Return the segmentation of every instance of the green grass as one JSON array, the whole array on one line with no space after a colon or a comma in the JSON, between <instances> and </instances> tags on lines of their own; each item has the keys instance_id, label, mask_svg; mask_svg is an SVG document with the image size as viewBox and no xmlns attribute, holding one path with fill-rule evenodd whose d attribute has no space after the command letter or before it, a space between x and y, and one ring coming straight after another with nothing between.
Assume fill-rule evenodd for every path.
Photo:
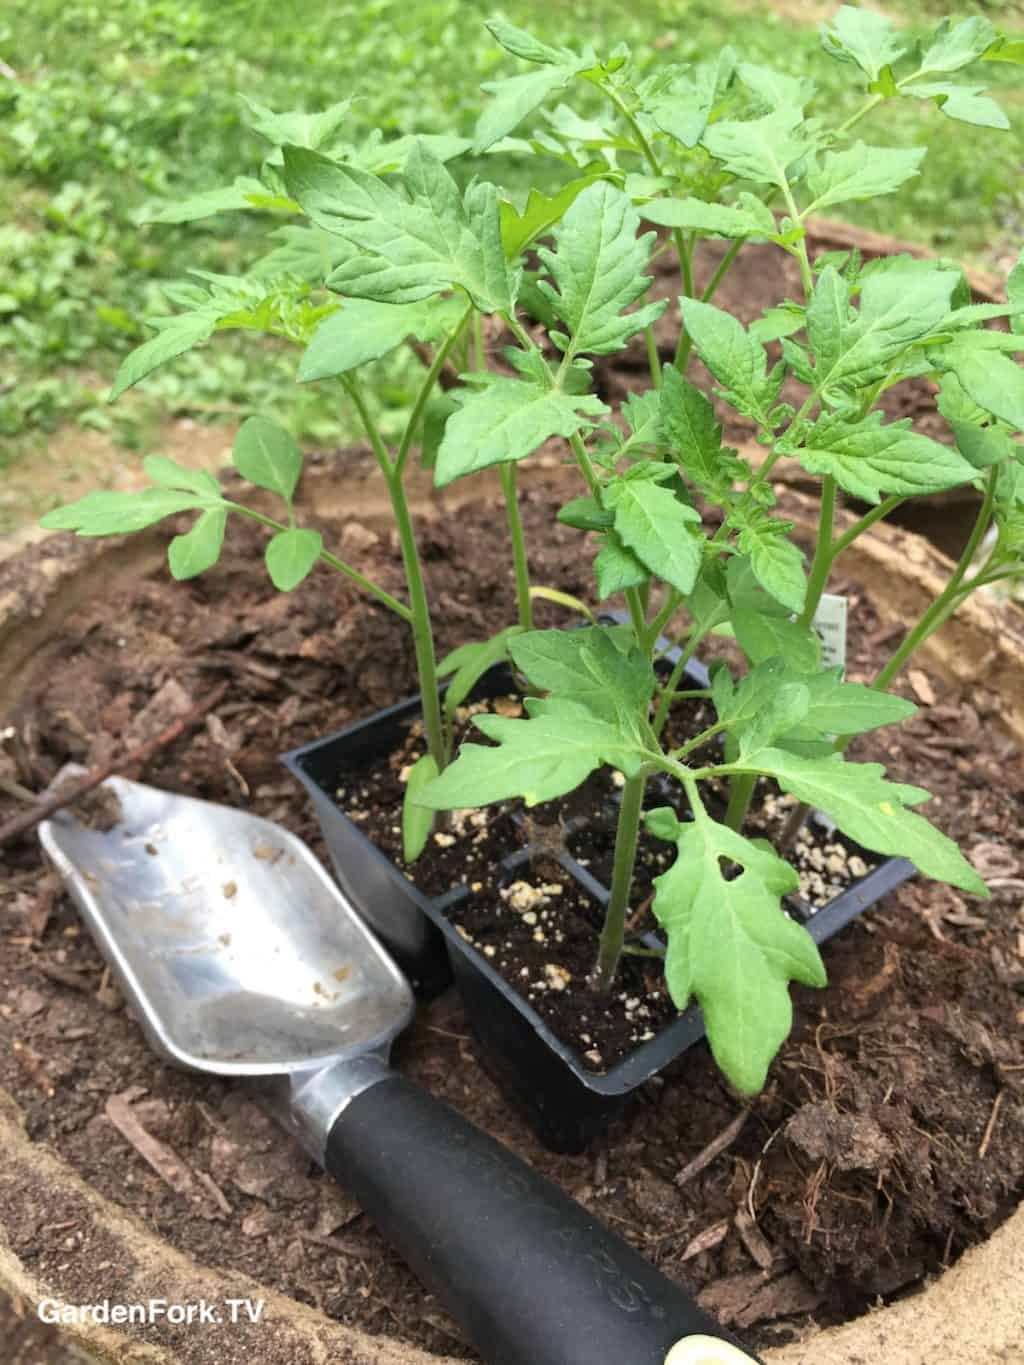
<instances>
[{"instance_id":1,"label":"green grass","mask_svg":"<svg viewBox=\"0 0 1024 1365\"><path fill-rule=\"evenodd\" d=\"M179 227L137 226L141 209L257 169L262 145L241 123L238 94L243 91L276 108L315 108L354 95L352 137L380 128L386 137L410 131L469 133L480 110L479 82L518 69L481 26L494 5L458 0L382 0L309 6L286 0L10 0L0 15L0 53L19 80L0 79L0 164L7 214L0 218L0 432L9 461L69 418L109 433L119 444L140 448L166 415L187 414L201 421L233 420L255 409L284 420L299 435L328 444L356 434L327 391L294 388L291 353L231 334L172 365L113 408L102 400L121 356L148 335L141 319L164 310L159 287L194 266L230 272L260 254L268 222L242 214ZM1004 136L948 122L935 107L888 107L863 135L892 144L914 142L929 124L933 145L922 175L901 198L850 210L850 219L975 260L1022 207L1019 173L1024 145L1024 109L1013 86L1021 68L993 66L987 71L1014 123ZM735 12L713 0L689 3L507 0L503 14L553 42L593 41L601 52L624 40L644 49L657 39L653 60L691 61L729 41L747 59L816 78L827 118L859 106L848 72L822 54L816 31L747 7ZM384 362L375 402L385 430L394 429L408 402L415 367L405 360ZM475 168L514 189L560 168L491 158ZM1018 3L967 7L1007 26L1021 17Z\"/></svg>"}]
</instances>

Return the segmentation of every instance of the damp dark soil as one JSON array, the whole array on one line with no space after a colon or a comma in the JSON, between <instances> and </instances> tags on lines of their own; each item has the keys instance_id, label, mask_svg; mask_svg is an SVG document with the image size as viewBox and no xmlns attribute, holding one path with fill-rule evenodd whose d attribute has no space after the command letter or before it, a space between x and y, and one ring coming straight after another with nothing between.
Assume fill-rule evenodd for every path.
<instances>
[{"instance_id":1,"label":"damp dark soil","mask_svg":"<svg viewBox=\"0 0 1024 1365\"><path fill-rule=\"evenodd\" d=\"M961 844L994 891L986 903L923 879L904 885L825 948L830 984L824 991L794 990L795 1027L757 1101L740 1104L699 1045L642 1088L631 1111L592 1152L557 1157L539 1146L479 1067L457 999L446 995L425 1009L395 1050L398 1066L545 1172L755 1343L768 1344L906 1292L996 1228L1024 1191L1024 768L982 679L968 693L916 668L896 685L922 705L908 724L864 738L852 756L886 763L893 778L933 790L930 816ZM341 1320L451 1356L474 1358L458 1332L361 1214L248 1099L224 1083L171 1071L156 1060L103 973L102 961L29 834L0 853L0 1083L22 1106L30 1136L53 1147L103 1195L132 1210L172 1244L203 1262L243 1271ZM0 823L20 808L17 786L39 792L68 760L91 765L156 734L226 677L232 688L205 721L159 753L140 776L157 786L231 804L283 822L323 854L314 814L277 755L414 692L414 658L406 629L341 579L318 573L287 597L272 591L262 563L263 533L248 524L233 527L219 568L183 586L160 570L112 581L104 594L73 612L61 643L4 726L0 759ZM515 616L503 514L479 503L424 522L420 534L443 650L486 635ZM534 578L591 601L590 552L551 513L566 498L550 473L524 482L524 519ZM59 1266L67 1240L90 1236L90 1219L34 1190L3 1210L14 1252L31 1266ZM361 523L355 510L324 528L331 545L393 591L402 591L395 538ZM752 252L722 297L751 314L796 289L777 253ZM880 625L853 583L836 585L851 596L849 676L868 679L899 633ZM125 1136L124 1110L178 1162L161 1176ZM926 385L885 397L929 431ZM599 367L606 393L636 384L628 364ZM45 545L0 570L0 588L15 586ZM117 1274L97 1256L93 1302L111 1294ZM539 603L538 624L565 624L560 608ZM701 1157L730 1124L735 1135L709 1160Z\"/></svg>"}]
</instances>

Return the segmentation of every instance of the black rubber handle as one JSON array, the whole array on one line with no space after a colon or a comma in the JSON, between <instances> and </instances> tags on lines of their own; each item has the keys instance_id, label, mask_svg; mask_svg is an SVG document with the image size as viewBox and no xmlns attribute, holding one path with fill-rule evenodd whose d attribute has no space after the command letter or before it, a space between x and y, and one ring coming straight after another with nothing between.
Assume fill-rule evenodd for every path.
<instances>
[{"instance_id":1,"label":"black rubber handle","mask_svg":"<svg viewBox=\"0 0 1024 1365\"><path fill-rule=\"evenodd\" d=\"M395 1074L361 1093L341 1114L328 1138L326 1169L351 1190L380 1230L462 1327L489 1365L664 1365L669 1351L682 1338L697 1334L738 1345L692 1298L555 1186L441 1102ZM755 1360L749 1356L728 1356L729 1361ZM699 1356L713 1365L714 1355Z\"/></svg>"}]
</instances>

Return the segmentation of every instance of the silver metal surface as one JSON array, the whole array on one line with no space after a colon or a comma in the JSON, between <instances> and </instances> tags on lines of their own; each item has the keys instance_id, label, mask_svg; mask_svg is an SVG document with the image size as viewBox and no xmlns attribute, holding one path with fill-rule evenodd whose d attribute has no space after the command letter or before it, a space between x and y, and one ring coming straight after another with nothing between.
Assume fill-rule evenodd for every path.
<instances>
[{"instance_id":1,"label":"silver metal surface","mask_svg":"<svg viewBox=\"0 0 1024 1365\"><path fill-rule=\"evenodd\" d=\"M308 848L281 826L234 809L168 793L118 777L104 783L120 802L119 822L107 832L86 827L66 811L39 826L43 846L65 882L153 1047L170 1061L195 1070L239 1077L300 1073L289 1099L304 1097L304 1115L345 1105L342 1073L317 1079L316 1072L370 1053L377 1067L413 1012L410 986ZM348 1084L358 1086L366 1068L356 1067Z\"/></svg>"},{"instance_id":2,"label":"silver metal surface","mask_svg":"<svg viewBox=\"0 0 1024 1365\"><path fill-rule=\"evenodd\" d=\"M366 1090L393 1075L385 1054L369 1054L307 1072L298 1072L253 1080L249 1084L255 1096L320 1166L325 1165L327 1140L337 1120L352 1101Z\"/></svg>"}]
</instances>

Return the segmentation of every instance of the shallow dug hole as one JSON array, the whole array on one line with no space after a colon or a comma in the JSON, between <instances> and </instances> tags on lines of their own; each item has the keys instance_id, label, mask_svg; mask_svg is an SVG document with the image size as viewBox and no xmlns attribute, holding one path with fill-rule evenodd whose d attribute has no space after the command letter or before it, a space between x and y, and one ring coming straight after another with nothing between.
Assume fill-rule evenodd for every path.
<instances>
[{"instance_id":1,"label":"shallow dug hole","mask_svg":"<svg viewBox=\"0 0 1024 1365\"><path fill-rule=\"evenodd\" d=\"M825 951L832 982L825 992L796 991L796 1029L734 1141L699 1171L687 1167L742 1111L699 1046L643 1089L633 1111L598 1149L572 1159L539 1148L478 1067L456 999L445 996L426 1009L396 1050L398 1066L548 1173L757 1344L768 1345L903 1293L992 1233L1024 1189L1024 1023L1022 767L1017 743L1000 728L997 697L976 683L966 692L921 668L903 686L923 707L911 724L863 741L856 757L885 760L893 777L934 790L933 817L961 842L995 889L986 905L926 881L911 883L841 934ZM456 1359L473 1357L458 1333L362 1216L237 1089L170 1071L155 1060L103 977L101 961L28 837L7 849L0 870L0 1084L18 1100L32 1138L50 1145L102 1195L134 1212L173 1246L209 1265L245 1273L346 1323ZM232 689L207 721L148 766L145 781L277 818L320 850L314 815L278 763L278 754L414 691L413 659L405 631L335 578L319 574L289 597L276 596L264 575L261 535L237 527L219 570L187 586L171 584L163 568L124 571L72 612L63 637L9 714L3 775L38 791L67 760L94 764L120 745L151 735L226 677ZM484 634L512 616L501 515L484 502L423 530L431 588L442 609L441 649ZM44 1188L2 1192L13 1254L50 1277L90 1232L85 1212L49 1206ZM586 597L591 573L576 532L551 526L552 491L528 487L524 513L535 579ZM324 530L392 589L401 589L398 555L387 534L350 521ZM192 1172L180 1193L146 1164L113 1124L118 1100ZM894 633L852 581L851 677L865 678ZM1 572L0 593L25 591L59 543L35 548ZM93 1287L99 1299L112 1292L114 1270L96 1255ZM554 624L557 608L544 608L539 624ZM0 820L17 805L0 794Z\"/></svg>"}]
</instances>

